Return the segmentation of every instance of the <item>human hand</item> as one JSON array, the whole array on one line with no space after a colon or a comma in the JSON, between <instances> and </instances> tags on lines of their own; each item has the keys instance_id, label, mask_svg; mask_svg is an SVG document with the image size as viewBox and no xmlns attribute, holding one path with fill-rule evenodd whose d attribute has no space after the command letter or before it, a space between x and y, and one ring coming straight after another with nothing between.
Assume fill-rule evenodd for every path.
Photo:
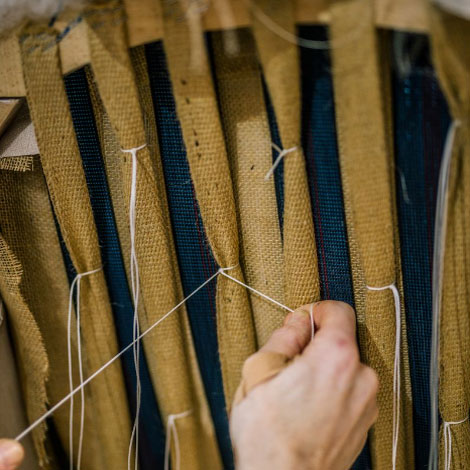
<instances>
[{"instance_id":1,"label":"human hand","mask_svg":"<svg viewBox=\"0 0 470 470\"><path fill-rule=\"evenodd\" d=\"M18 468L22 461L24 456L24 451L22 446L16 441L8 439L0 439L0 470L14 470Z\"/></svg>"},{"instance_id":2,"label":"human hand","mask_svg":"<svg viewBox=\"0 0 470 470\"><path fill-rule=\"evenodd\" d=\"M239 404L234 405L231 416L231 434L234 445L237 470L344 470L349 469L365 444L368 430L378 417L376 398L378 387L378 377L372 369L360 363L359 353L355 333L355 314L352 308L343 302L323 301L314 305L313 313L316 330L314 339L310 342L311 330L309 314L311 305L302 307L288 317L283 327L275 331L264 347L246 361L244 368L259 368L255 361L264 361L262 357L266 352L283 354L293 361L274 377L254 387Z\"/></svg>"}]
</instances>

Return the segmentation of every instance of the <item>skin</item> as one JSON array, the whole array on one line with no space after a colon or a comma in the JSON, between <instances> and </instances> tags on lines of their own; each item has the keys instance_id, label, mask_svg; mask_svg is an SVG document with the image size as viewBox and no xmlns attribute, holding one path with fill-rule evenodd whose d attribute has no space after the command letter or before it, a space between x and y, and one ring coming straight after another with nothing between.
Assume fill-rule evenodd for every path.
<instances>
[{"instance_id":1,"label":"skin","mask_svg":"<svg viewBox=\"0 0 470 470\"><path fill-rule=\"evenodd\" d=\"M376 396L378 388L378 380L374 371L360 362L355 329L355 314L352 308L345 303L332 301L314 303L313 310L315 329L315 337L311 342L310 305L302 307L287 317L284 326L276 331L262 349L280 353L297 359L275 377L251 390L243 401L233 408L230 423L237 470L348 470L364 446L368 431L377 418ZM23 447L15 441L0 438L0 470L14 470L20 465L24 455ZM256 353L247 360L256 360Z\"/></svg>"},{"instance_id":2,"label":"skin","mask_svg":"<svg viewBox=\"0 0 470 470\"><path fill-rule=\"evenodd\" d=\"M316 333L312 342L309 313L311 306L304 306L288 317L283 327L276 331L262 349L284 354L296 360L275 377L251 390L243 401L233 408L231 418L231 435L234 444L237 470L346 470L350 468L365 444L368 431L378 416L376 400L378 380L374 371L360 362L355 329L355 313L349 305L334 301L323 301L312 306ZM257 360L255 354L247 360Z\"/></svg>"},{"instance_id":3,"label":"skin","mask_svg":"<svg viewBox=\"0 0 470 470\"><path fill-rule=\"evenodd\" d=\"M17 442L13 440L5 439L0 439L0 470L13 470L19 467L23 459L24 455L24 451L22 446Z\"/></svg>"}]
</instances>

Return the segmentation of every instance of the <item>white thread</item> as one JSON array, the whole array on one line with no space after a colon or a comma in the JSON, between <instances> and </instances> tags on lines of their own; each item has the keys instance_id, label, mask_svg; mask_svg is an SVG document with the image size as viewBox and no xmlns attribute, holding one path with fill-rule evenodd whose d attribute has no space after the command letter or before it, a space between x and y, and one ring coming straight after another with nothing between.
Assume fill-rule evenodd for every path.
<instances>
[{"instance_id":1,"label":"white thread","mask_svg":"<svg viewBox=\"0 0 470 470\"><path fill-rule=\"evenodd\" d=\"M334 40L312 40L299 37L282 27L277 23L252 1L250 0L244 0L251 9L253 14L266 28L286 41L304 48L318 50L330 50L346 46L355 41L359 40L364 29L371 23L367 16L364 22L354 29L348 34Z\"/></svg>"},{"instance_id":2,"label":"white thread","mask_svg":"<svg viewBox=\"0 0 470 470\"><path fill-rule=\"evenodd\" d=\"M140 358L140 342L136 340L140 333L140 327L138 315L138 309L140 285L139 271L135 247L136 207L137 185L137 152L146 147L147 143L138 147L130 149L121 149L122 152L131 154L132 160L131 185L129 204L129 220L130 242L131 247L130 260L131 287L134 305L133 324L133 338L134 342L133 351L134 363L136 375L136 406L135 417L131 434L128 453L128 470L131 470L131 462L133 443L135 440L134 469L137 470L138 465L139 427L141 400Z\"/></svg>"},{"instance_id":3,"label":"white thread","mask_svg":"<svg viewBox=\"0 0 470 470\"><path fill-rule=\"evenodd\" d=\"M444 464L444 470L451 470L452 454L452 435L451 426L461 424L468 420L468 417L460 421L450 422L443 421L444 446L445 454L444 452L445 457Z\"/></svg>"},{"instance_id":4,"label":"white thread","mask_svg":"<svg viewBox=\"0 0 470 470\"><path fill-rule=\"evenodd\" d=\"M377 291L381 291L389 289L392 291L394 299L395 311L395 322L396 326L395 341L394 376L393 374L393 436L392 459L392 466L393 470L397 469L396 468L397 452L399 435L400 419L400 397L401 387L400 383L401 379L400 363L401 335L401 313L400 296L397 288L394 283L383 287L374 287L366 286L368 290Z\"/></svg>"},{"instance_id":5,"label":"white thread","mask_svg":"<svg viewBox=\"0 0 470 470\"><path fill-rule=\"evenodd\" d=\"M291 313L295 311L272 298L248 285L229 275L224 272L229 268L221 268L220 270L219 268L219 273L229 279L253 292L265 299L268 300L282 308L287 310ZM234 268L230 268L228 269L232 269Z\"/></svg>"},{"instance_id":6,"label":"white thread","mask_svg":"<svg viewBox=\"0 0 470 470\"><path fill-rule=\"evenodd\" d=\"M310 313L311 331L311 341L313 341L315 332L314 324L314 320L313 309L315 305L316 304L311 304L310 309Z\"/></svg>"},{"instance_id":7,"label":"white thread","mask_svg":"<svg viewBox=\"0 0 470 470\"><path fill-rule=\"evenodd\" d=\"M73 385L73 365L72 354L71 333L73 302L74 291L76 291L76 319L77 341L77 351L79 371L79 380L81 385L83 382L83 368L81 344L81 328L80 305L80 291L81 279L85 276L98 272L103 268L100 268L76 275L70 287L68 312L67 333L67 344L68 366L69 385L71 393L74 390ZM84 424L85 412L85 398L84 389L81 389L81 396L80 427L77 455L77 470L80 470L81 464L82 449L83 443ZM74 413L73 415L74 406L73 395L70 400L69 413L69 462L70 470L73 470L73 451L74 445L73 441Z\"/></svg>"},{"instance_id":8,"label":"white thread","mask_svg":"<svg viewBox=\"0 0 470 470\"><path fill-rule=\"evenodd\" d=\"M190 410L177 414L172 414L168 415L167 423L166 436L165 448L164 465L164 470L170 470L171 442L171 437L173 436L174 445L175 451L175 470L180 470L180 451L178 434L177 429L175 422L177 419L181 419L189 416L192 412L192 410Z\"/></svg>"},{"instance_id":9,"label":"white thread","mask_svg":"<svg viewBox=\"0 0 470 470\"><path fill-rule=\"evenodd\" d=\"M456 130L461 124L459 120L454 120L449 127L444 146L439 176L435 215L433 253L432 292L432 337L431 344L430 377L431 425L430 450L428 464L429 470L438 470L438 453L439 444L438 440L439 424L438 420L439 416L438 404L440 337L440 325L442 290L443 269L447 223L448 191L448 186L453 146Z\"/></svg>"},{"instance_id":10,"label":"white thread","mask_svg":"<svg viewBox=\"0 0 470 470\"><path fill-rule=\"evenodd\" d=\"M235 266L225 268L221 268L211 276L186 297L138 336L138 338L130 343L93 373L77 387L64 397L41 416L32 423L18 435L14 439L19 441L29 434L29 433L50 416L65 403L73 398L73 396L84 388L89 383L117 360L130 349L132 348L134 344L148 334L162 322L214 279L219 275L223 275L263 297L281 307L291 312L294 311L280 303L232 277L224 272L234 268Z\"/></svg>"},{"instance_id":11,"label":"white thread","mask_svg":"<svg viewBox=\"0 0 470 470\"><path fill-rule=\"evenodd\" d=\"M278 155L274 162L272 166L266 174L264 178L266 181L270 178L281 161L286 155L294 151L298 148L297 146L287 149L282 149L274 143L271 143L271 145L278 153Z\"/></svg>"}]
</instances>

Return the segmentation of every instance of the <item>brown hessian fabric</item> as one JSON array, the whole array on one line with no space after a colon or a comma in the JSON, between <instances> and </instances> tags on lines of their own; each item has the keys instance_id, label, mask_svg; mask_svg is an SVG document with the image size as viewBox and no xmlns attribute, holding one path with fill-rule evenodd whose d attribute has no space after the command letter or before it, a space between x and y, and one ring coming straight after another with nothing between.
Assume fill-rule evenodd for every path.
<instances>
[{"instance_id":1,"label":"brown hessian fabric","mask_svg":"<svg viewBox=\"0 0 470 470\"><path fill-rule=\"evenodd\" d=\"M25 29L20 39L22 52L23 69L27 90L27 97L40 151L41 162L52 202L67 248L77 273L84 273L101 268L101 261L98 240L81 160L71 118L61 73L55 32L39 25ZM124 469L127 465L127 457L130 434L130 421L121 367L118 361L90 383L89 388L91 399L86 403L94 417L98 443L106 466L115 469ZM99 270L93 274L83 277L81 281L81 327L88 373L92 373L117 353L118 349L111 309L103 271Z\"/></svg>"},{"instance_id":2,"label":"brown hessian fabric","mask_svg":"<svg viewBox=\"0 0 470 470\"><path fill-rule=\"evenodd\" d=\"M28 421L32 422L46 412L47 395L46 382L48 378L49 362L40 331L29 306L25 300L21 290L23 270L20 262L13 252L2 234L0 234L0 294L9 313L10 325L12 330L16 353L18 357L18 363L20 379L22 386ZM48 462L45 448L46 424L42 423L34 430L32 436L40 465L45 466Z\"/></svg>"},{"instance_id":3,"label":"brown hessian fabric","mask_svg":"<svg viewBox=\"0 0 470 470\"><path fill-rule=\"evenodd\" d=\"M208 240L218 265L224 268L232 268L229 274L243 281L243 277L239 262L239 241L235 205L229 166L211 73L205 46L199 6L194 2L172 2L162 1L164 20L164 43L180 122L195 190ZM217 322L220 356L226 402L229 408L241 377L241 370L245 359L256 350L256 340L250 303L246 289L223 276L217 278Z\"/></svg>"},{"instance_id":4,"label":"brown hessian fabric","mask_svg":"<svg viewBox=\"0 0 470 470\"><path fill-rule=\"evenodd\" d=\"M392 468L393 427L393 389L396 325L394 298L391 289L371 290L367 287L381 288L392 285L402 292L397 234L394 227L395 213L391 173L391 145L389 120L384 112L385 89L381 74L379 57L380 45L373 21L373 3L369 0L347 0L332 2L331 15L330 39L341 46L331 49L337 127L343 188L360 346L363 360L378 373L381 386L378 395L379 417L370 434L371 442L371 454L374 468ZM401 339L400 356L401 360L400 419L396 465L396 469L408 469L414 466L411 394L405 330L404 312L401 308ZM340 42L353 30L357 30L359 18L361 23L360 34L349 42Z\"/></svg>"},{"instance_id":5,"label":"brown hessian fabric","mask_svg":"<svg viewBox=\"0 0 470 470\"><path fill-rule=\"evenodd\" d=\"M288 149L296 147L295 151L287 154L284 158L284 227L283 231L284 249L284 270L285 302L291 309L320 299L319 279L313 221L304 156L301 145L300 71L298 46L290 42L268 29L254 17L253 28L259 56L275 113L283 148ZM255 0L255 5L280 26L295 35L295 27L292 1L286 0Z\"/></svg>"},{"instance_id":6,"label":"brown hessian fabric","mask_svg":"<svg viewBox=\"0 0 470 470\"><path fill-rule=\"evenodd\" d=\"M30 307L41 333L49 360L49 377L47 383L48 401L52 406L69 393L67 349L67 315L69 299L69 286L46 184L38 156L34 159L34 169L30 171L0 171L0 218L2 222L2 233L7 243L15 253L23 268L21 287L24 299ZM91 407L86 405L84 447L87 451L82 454L84 468L97 469L103 464L96 437L95 424ZM54 413L53 420L63 448L68 452L69 442L69 406L66 404ZM74 320L71 339L72 343L74 383L79 384L75 322ZM74 456L78 449L78 424L80 420L80 398L76 397L74 411L75 434L74 432ZM86 402L91 400L89 389L85 388Z\"/></svg>"},{"instance_id":7,"label":"brown hessian fabric","mask_svg":"<svg viewBox=\"0 0 470 470\"><path fill-rule=\"evenodd\" d=\"M448 191L447 233L445 242L440 329L440 364L439 409L443 422L458 423L451 425L449 429L452 436L452 469L470 469L470 427L468 418L470 407L470 208L470 22L430 6L431 44L434 64L442 88L448 102L452 118L459 123L455 136L451 161ZM441 442L439 458L440 468L444 468L444 433L441 425Z\"/></svg>"},{"instance_id":8,"label":"brown hessian fabric","mask_svg":"<svg viewBox=\"0 0 470 470\"><path fill-rule=\"evenodd\" d=\"M173 241L150 93L144 55L142 48L132 51L132 63L125 34L122 10L117 2L108 2L102 6L88 9L87 15L92 69L103 104L122 150L147 145L137 153L136 237L135 246L139 268L140 284L144 308L138 311L142 331L149 327L181 301L183 297ZM221 467L214 431L197 364L185 307L183 305L143 339L150 371L164 420L171 415L190 411L190 415L176 421L180 446L181 468L196 469L216 469ZM122 185L128 209L131 184L132 160L129 153L121 152ZM172 445L172 459L175 466L176 453ZM103 15L103 7L108 12Z\"/></svg>"},{"instance_id":9,"label":"brown hessian fabric","mask_svg":"<svg viewBox=\"0 0 470 470\"><path fill-rule=\"evenodd\" d=\"M265 181L265 177L272 165L272 154L270 133L255 45L251 32L245 29L232 31L239 46L236 55L226 50L225 32L212 33L212 39L217 86L228 155L230 162L238 217L241 260L247 283L252 287L282 303L284 302L283 266L283 252L273 177ZM270 336L273 330L281 326L286 314L285 310L256 295L250 295L256 330L258 345L262 346Z\"/></svg>"}]
</instances>

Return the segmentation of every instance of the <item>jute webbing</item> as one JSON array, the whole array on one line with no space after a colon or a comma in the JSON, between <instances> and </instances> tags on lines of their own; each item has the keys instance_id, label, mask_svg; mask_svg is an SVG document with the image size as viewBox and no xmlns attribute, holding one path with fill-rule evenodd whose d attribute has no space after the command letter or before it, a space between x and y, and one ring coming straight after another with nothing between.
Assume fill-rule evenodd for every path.
<instances>
[{"instance_id":1,"label":"jute webbing","mask_svg":"<svg viewBox=\"0 0 470 470\"><path fill-rule=\"evenodd\" d=\"M284 250L284 269L285 303L292 308L320 299L319 279L313 221L305 164L305 158L302 150L300 137L301 133L300 69L298 47L268 29L254 17L253 25L257 47L275 113L283 149L297 147L296 151L290 153L284 157L284 226L283 230ZM288 0L255 0L255 4L284 29L295 34L295 27L292 2Z\"/></svg>"},{"instance_id":2,"label":"jute webbing","mask_svg":"<svg viewBox=\"0 0 470 470\"><path fill-rule=\"evenodd\" d=\"M2 233L7 243L15 253L24 270L21 287L24 299L28 303L40 330L49 360L49 376L47 384L48 402L53 405L69 393L67 350L67 316L69 297L69 286L46 185L38 157L36 156L34 170L26 172L8 171L0 171L0 218L2 222ZM102 468L101 453L98 446L94 419L91 406L86 406L84 446L83 462L84 468L95 469ZM63 406L52 416L63 447L68 452L69 440L69 406ZM78 432L80 420L80 401L78 397L74 409L75 441L74 455L78 449ZM77 366L76 331L74 327L72 334L73 362ZM79 384L78 367L74 366L74 383ZM88 388L86 391L88 404L91 399Z\"/></svg>"},{"instance_id":3,"label":"jute webbing","mask_svg":"<svg viewBox=\"0 0 470 470\"><path fill-rule=\"evenodd\" d=\"M265 181L265 176L272 165L271 139L255 46L251 32L245 29L234 32L240 48L236 55L227 53L225 49L224 32L212 33L215 66L221 111L228 156L230 161L239 223L240 251L244 272L248 284L282 303L284 302L283 265L283 254L274 183L274 178ZM250 295L253 310L258 346L263 345L275 329L281 326L287 312L281 308L255 295Z\"/></svg>"},{"instance_id":4,"label":"jute webbing","mask_svg":"<svg viewBox=\"0 0 470 470\"><path fill-rule=\"evenodd\" d=\"M379 418L371 432L371 454L374 468L392 468L393 424L393 373L395 349L395 307L391 290L371 291L367 287L382 287L394 284L399 288L401 279L396 258L398 252L395 242L394 213L390 172L390 147L387 135L386 117L383 111L384 101L379 64L379 45L372 19L373 15L372 1L349 0L334 3L331 10L332 16L330 32L332 42L344 36L357 27L358 18L366 23L356 41L332 49L332 59L336 114L340 159L351 260L360 345L363 358L379 375L380 387L378 396ZM411 424L402 417L412 415L410 396L406 386L410 381L407 367L401 367L401 386L400 429L397 453L397 468L402 469L412 468L414 459L412 449L413 436ZM401 364L408 362L401 347ZM402 346L407 337L402 335Z\"/></svg>"},{"instance_id":5,"label":"jute webbing","mask_svg":"<svg viewBox=\"0 0 470 470\"><path fill-rule=\"evenodd\" d=\"M21 42L24 74L27 88L27 97L40 151L41 161L50 195L63 236L75 268L79 274L94 270L101 266L100 251L84 174L60 70L55 35L51 30L39 27L25 30ZM98 441L106 466L116 469L126 468L130 429L130 420L120 364L116 363L89 384L91 399L87 404L93 411ZM82 334L89 374L94 371L116 354L118 350L111 310L103 270L81 279L81 318Z\"/></svg>"},{"instance_id":6,"label":"jute webbing","mask_svg":"<svg viewBox=\"0 0 470 470\"><path fill-rule=\"evenodd\" d=\"M229 273L242 281L243 277L239 264L239 240L233 192L223 133L221 127L214 88L204 42L204 38L197 4L193 2L172 2L162 1L164 20L164 41L177 109L187 153L191 173L206 233L214 256L220 267L234 267ZM232 281L221 276L217 279L217 324L221 364L226 402L229 408L240 380L243 361L256 350L255 332L249 300L245 289Z\"/></svg>"},{"instance_id":7,"label":"jute webbing","mask_svg":"<svg viewBox=\"0 0 470 470\"><path fill-rule=\"evenodd\" d=\"M130 241L128 207L128 201L123 187L122 168L122 154L117 137L112 127L107 114L100 97L95 79L91 68L87 65L86 72L87 78L96 126L106 173L108 185L113 207L113 212L122 253L124 253L123 260L126 271L127 279L130 279L130 257L125 255L130 254ZM143 303L141 303L139 308L143 308Z\"/></svg>"},{"instance_id":8,"label":"jute webbing","mask_svg":"<svg viewBox=\"0 0 470 470\"><path fill-rule=\"evenodd\" d=\"M48 378L49 362L41 334L36 321L21 291L21 286L23 275L23 270L20 262L10 247L2 234L0 234L0 293L9 313L10 323L14 340L25 403L28 421L32 422L46 412L47 395L46 382ZM40 465L45 466L48 461L45 448L46 426L44 422L34 430L32 435ZM2 219L2 225L7 222Z\"/></svg>"},{"instance_id":9,"label":"jute webbing","mask_svg":"<svg viewBox=\"0 0 470 470\"><path fill-rule=\"evenodd\" d=\"M437 8L431 8L431 40L434 64L453 119L461 122L456 131L451 162L448 192L447 232L444 257L441 313L440 326L440 367L439 408L443 422L457 422L468 418L470 407L470 233L470 55L470 22L442 11ZM470 468L470 428L468 419L460 424L450 425L452 437L452 469ZM444 468L444 433L441 427L440 468Z\"/></svg>"},{"instance_id":10,"label":"jute webbing","mask_svg":"<svg viewBox=\"0 0 470 470\"><path fill-rule=\"evenodd\" d=\"M92 66L100 95L121 148L128 149L147 143L146 147L138 152L136 215L136 249L144 309L139 312L142 330L149 327L183 298L173 241L158 146L155 122L143 50L139 49L132 53L137 74L137 86L124 32L121 10L111 8L114 2L108 2L109 12L104 21L99 8L89 11L89 37ZM215 440L215 435L204 394L191 337L189 324L185 309L181 307L179 312L170 316L143 341L152 378L164 420L170 415L191 411L187 417L175 421L178 431L180 447L181 468L195 469L220 468L221 464ZM128 154L122 153L122 179L127 202L129 200L132 162ZM174 466L176 455L172 445Z\"/></svg>"}]
</instances>

